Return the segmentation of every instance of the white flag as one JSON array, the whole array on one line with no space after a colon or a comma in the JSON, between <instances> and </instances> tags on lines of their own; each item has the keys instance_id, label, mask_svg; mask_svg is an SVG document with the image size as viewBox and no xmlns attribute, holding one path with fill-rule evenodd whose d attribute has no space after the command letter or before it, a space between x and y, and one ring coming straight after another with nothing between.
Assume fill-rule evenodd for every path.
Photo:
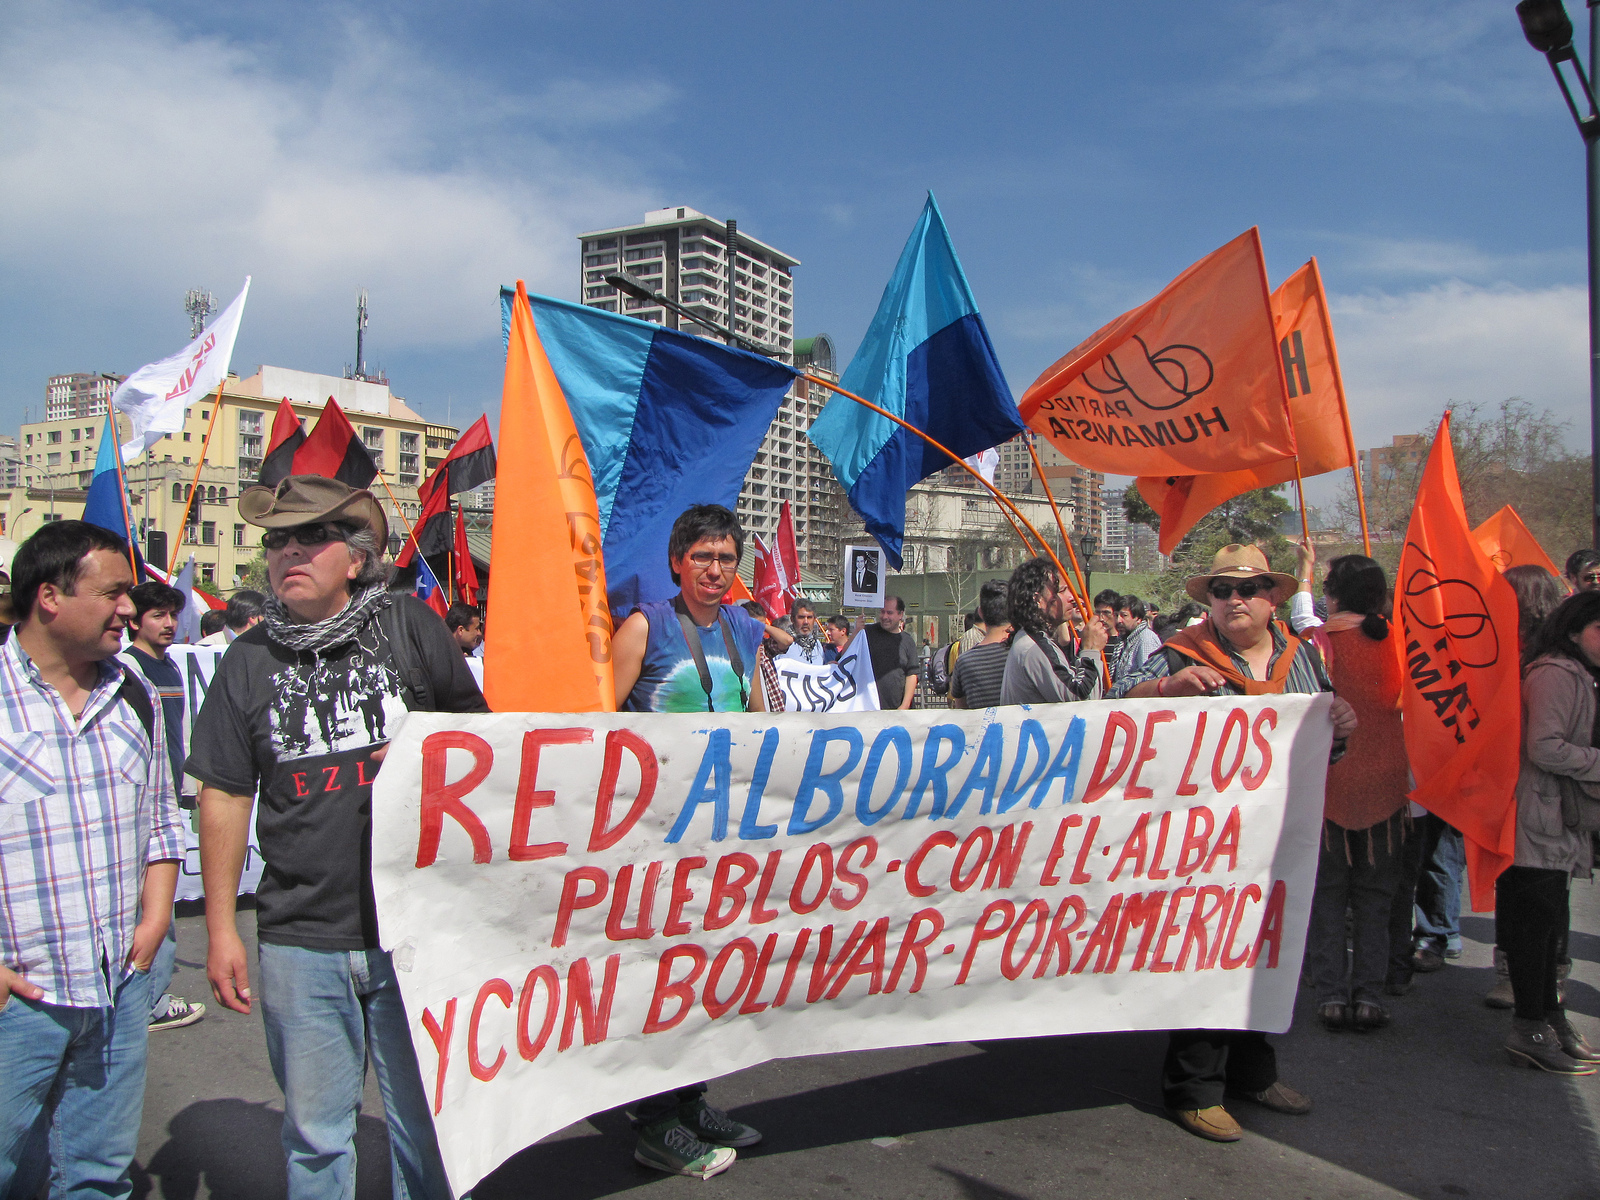
<instances>
[{"instance_id":1,"label":"white flag","mask_svg":"<svg viewBox=\"0 0 1600 1200\"><path fill-rule=\"evenodd\" d=\"M128 414L132 418L133 438L121 447L124 464L133 464L164 435L182 430L185 406L205 395L226 377L250 281L248 276L240 293L210 326L193 342L178 353L133 372L117 389L111 401L114 411Z\"/></svg>"},{"instance_id":2,"label":"white flag","mask_svg":"<svg viewBox=\"0 0 1600 1200\"><path fill-rule=\"evenodd\" d=\"M200 639L200 618L212 608L193 586L196 567L195 556L191 553L185 566L176 576L169 578L163 570L147 562L146 569L155 578L176 588L184 596L184 607L177 617L174 644L197 643Z\"/></svg>"},{"instance_id":3,"label":"white flag","mask_svg":"<svg viewBox=\"0 0 1600 1200\"><path fill-rule=\"evenodd\" d=\"M786 712L859 711L876 711L880 705L865 629L855 635L835 662L825 665L811 665L799 659L781 655L773 661L784 696Z\"/></svg>"},{"instance_id":4,"label":"white flag","mask_svg":"<svg viewBox=\"0 0 1600 1200\"><path fill-rule=\"evenodd\" d=\"M998 449L991 448L982 451L964 460L970 466L980 474L992 487L999 461Z\"/></svg>"}]
</instances>

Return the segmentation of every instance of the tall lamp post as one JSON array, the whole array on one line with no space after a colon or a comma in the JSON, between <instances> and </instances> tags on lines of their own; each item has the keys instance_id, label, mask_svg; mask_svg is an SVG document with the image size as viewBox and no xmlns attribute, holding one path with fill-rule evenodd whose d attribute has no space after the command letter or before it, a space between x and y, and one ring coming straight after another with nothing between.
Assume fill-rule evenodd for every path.
<instances>
[{"instance_id":1,"label":"tall lamp post","mask_svg":"<svg viewBox=\"0 0 1600 1200\"><path fill-rule=\"evenodd\" d=\"M1098 539L1094 534L1087 533L1080 536L1079 541L1079 548L1082 558L1082 567L1086 592L1085 600L1091 607L1091 611L1085 614L1085 620L1092 617L1093 594L1091 585L1092 573L1090 568L1092 559L1098 548Z\"/></svg>"},{"instance_id":2,"label":"tall lamp post","mask_svg":"<svg viewBox=\"0 0 1600 1200\"><path fill-rule=\"evenodd\" d=\"M1523 0L1515 6L1526 40L1546 58L1585 145L1586 157L1591 407L1591 501L1594 547L1600 547L1600 207L1600 110L1589 79L1573 45L1574 29L1560 0ZM1600 28L1595 12L1600 0L1587 0L1590 16L1590 69L1600 58ZM1570 63L1588 113L1581 111L1561 66Z\"/></svg>"}]
</instances>

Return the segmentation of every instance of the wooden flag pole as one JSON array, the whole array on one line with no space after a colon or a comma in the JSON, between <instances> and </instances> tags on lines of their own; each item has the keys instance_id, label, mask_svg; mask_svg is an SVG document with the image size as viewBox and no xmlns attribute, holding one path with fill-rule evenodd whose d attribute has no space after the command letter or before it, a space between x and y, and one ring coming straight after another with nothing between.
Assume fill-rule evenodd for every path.
<instances>
[{"instance_id":1,"label":"wooden flag pole","mask_svg":"<svg viewBox=\"0 0 1600 1200\"><path fill-rule=\"evenodd\" d=\"M456 598L456 577L457 569L455 549L455 505L452 497L447 504L447 510L450 515L451 546L447 561L447 571L449 578L448 586L450 603L454 605Z\"/></svg>"},{"instance_id":2,"label":"wooden flag pole","mask_svg":"<svg viewBox=\"0 0 1600 1200\"><path fill-rule=\"evenodd\" d=\"M1299 457L1297 453L1294 459L1296 478L1297 497L1302 524L1303 537L1308 546L1310 541L1309 525L1303 490L1304 486Z\"/></svg>"},{"instance_id":3,"label":"wooden flag pole","mask_svg":"<svg viewBox=\"0 0 1600 1200\"><path fill-rule=\"evenodd\" d=\"M948 456L977 480L997 502L1030 554L1035 552L1031 543L1018 525L1018 521L1031 532L1046 556L1054 562L1063 579L1067 578L1065 570L1040 533L1013 503L975 469L963 459L926 433L877 405L830 382L808 374L801 374L802 378L846 397L874 411L906 429Z\"/></svg>"},{"instance_id":4,"label":"wooden flag pole","mask_svg":"<svg viewBox=\"0 0 1600 1200\"><path fill-rule=\"evenodd\" d=\"M188 515L194 502L194 495L198 491L201 471L206 461L209 445L220 409L224 380L217 385L212 411L189 493L186 499L179 525L179 533L175 539L169 562L167 573L169 578L173 575L182 544L182 530L186 527Z\"/></svg>"}]
</instances>

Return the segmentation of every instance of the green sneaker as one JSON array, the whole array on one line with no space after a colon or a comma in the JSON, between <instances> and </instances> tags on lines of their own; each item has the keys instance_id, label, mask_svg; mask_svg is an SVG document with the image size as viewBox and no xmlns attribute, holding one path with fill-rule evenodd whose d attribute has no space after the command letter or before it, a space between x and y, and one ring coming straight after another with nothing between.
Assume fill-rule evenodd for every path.
<instances>
[{"instance_id":1,"label":"green sneaker","mask_svg":"<svg viewBox=\"0 0 1600 1200\"><path fill-rule=\"evenodd\" d=\"M646 1128L640 1131L634 1154L635 1162L663 1172L707 1179L727 1169L736 1160L736 1152L731 1149L710 1144L699 1139L690 1128L675 1118L669 1122Z\"/></svg>"},{"instance_id":2,"label":"green sneaker","mask_svg":"<svg viewBox=\"0 0 1600 1200\"><path fill-rule=\"evenodd\" d=\"M692 1103L681 1106L679 1116L684 1126L704 1142L719 1146L746 1148L760 1143L764 1136L757 1130L733 1119L724 1111L708 1104L702 1097Z\"/></svg>"}]
</instances>

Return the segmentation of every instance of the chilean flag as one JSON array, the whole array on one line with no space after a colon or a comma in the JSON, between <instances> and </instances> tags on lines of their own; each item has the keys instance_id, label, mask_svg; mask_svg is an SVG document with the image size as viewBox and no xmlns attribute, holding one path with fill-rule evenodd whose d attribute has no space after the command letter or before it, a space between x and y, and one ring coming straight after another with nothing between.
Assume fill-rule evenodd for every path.
<instances>
[{"instance_id":1,"label":"chilean flag","mask_svg":"<svg viewBox=\"0 0 1600 1200\"><path fill-rule=\"evenodd\" d=\"M424 560L419 557L417 560L418 572L414 594L436 612L442 618L446 616L448 608L443 588Z\"/></svg>"}]
</instances>

